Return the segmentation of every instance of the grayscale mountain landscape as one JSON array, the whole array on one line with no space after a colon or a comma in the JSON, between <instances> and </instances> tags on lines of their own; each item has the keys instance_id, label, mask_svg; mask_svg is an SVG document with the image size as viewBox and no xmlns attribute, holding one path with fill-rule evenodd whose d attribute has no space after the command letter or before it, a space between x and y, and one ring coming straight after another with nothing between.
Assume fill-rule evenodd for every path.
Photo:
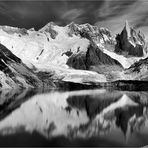
<instances>
[{"instance_id":1,"label":"grayscale mountain landscape","mask_svg":"<svg viewBox=\"0 0 148 148\"><path fill-rule=\"evenodd\" d=\"M85 1L64 1L4 1L0 2L0 89L0 146L73 146L77 147L84 146L131 147L143 147L148 145L147 137L148 133L148 30L147 28L148 2L144 0L118 1L113 0Z\"/></svg>"}]
</instances>

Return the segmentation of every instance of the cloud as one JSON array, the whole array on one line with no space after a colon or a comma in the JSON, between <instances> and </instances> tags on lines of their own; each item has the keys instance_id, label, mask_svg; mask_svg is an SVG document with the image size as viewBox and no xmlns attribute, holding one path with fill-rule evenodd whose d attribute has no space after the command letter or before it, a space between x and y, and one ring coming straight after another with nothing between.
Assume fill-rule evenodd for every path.
<instances>
[{"instance_id":1,"label":"cloud","mask_svg":"<svg viewBox=\"0 0 148 148\"><path fill-rule=\"evenodd\" d=\"M7 4L1 1L0 2L0 14L1 16L5 16L6 20L7 19L15 20L15 18L12 14L10 10L9 8L8 10Z\"/></svg>"},{"instance_id":2,"label":"cloud","mask_svg":"<svg viewBox=\"0 0 148 148\"><path fill-rule=\"evenodd\" d=\"M73 21L80 24L81 23L90 23L92 24L96 22L95 17L93 13L96 9L100 8L101 6L104 2L103 0L95 1L83 1L85 0L79 1L74 1L66 0L68 1L63 0L57 1L32 1L28 0L30 1L7 1L2 3L5 7L6 10L0 10L0 15L3 15L2 20L0 23L0 25L6 23L6 25L11 25L21 27L29 28L34 27L38 29L50 21L58 22L59 24L64 25ZM5 18L8 16L16 20L13 22L10 20Z\"/></svg>"},{"instance_id":3,"label":"cloud","mask_svg":"<svg viewBox=\"0 0 148 148\"><path fill-rule=\"evenodd\" d=\"M137 8L133 11L135 19L135 20L133 24L135 28L138 28L148 26L148 2L144 0L139 0L139 3L137 4L139 4Z\"/></svg>"},{"instance_id":4,"label":"cloud","mask_svg":"<svg viewBox=\"0 0 148 148\"><path fill-rule=\"evenodd\" d=\"M68 20L68 21L75 21L75 22L80 21L81 19L79 18L84 13L84 10L81 9L76 9L75 7L74 9L71 9L67 11L65 13L63 13L63 15L61 16L62 19L64 19L64 20ZM83 19L82 20L83 20Z\"/></svg>"},{"instance_id":5,"label":"cloud","mask_svg":"<svg viewBox=\"0 0 148 148\"><path fill-rule=\"evenodd\" d=\"M50 21L55 21L59 19L58 16L58 10L57 8L59 8L61 3L46 1L7 1L3 2L0 2L0 14L1 18L0 25L9 25L28 28L34 27L38 29ZM55 10L57 9L57 11ZM13 18L13 22L12 20Z\"/></svg>"},{"instance_id":6,"label":"cloud","mask_svg":"<svg viewBox=\"0 0 148 148\"><path fill-rule=\"evenodd\" d=\"M128 13L130 11L134 11L132 10L133 6L135 6L136 5L138 0L133 0L125 1L127 0L121 1L123 0L119 1L121 0L105 0L102 7L96 10L95 13L98 15L96 16L98 19L105 20L110 19L116 17L121 16Z\"/></svg>"}]
</instances>

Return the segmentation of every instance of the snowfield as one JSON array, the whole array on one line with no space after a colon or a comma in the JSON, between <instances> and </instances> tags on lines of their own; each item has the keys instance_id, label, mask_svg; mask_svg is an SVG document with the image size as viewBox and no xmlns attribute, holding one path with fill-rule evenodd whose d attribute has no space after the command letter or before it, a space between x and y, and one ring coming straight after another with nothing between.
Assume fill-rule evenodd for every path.
<instances>
[{"instance_id":1,"label":"snowfield","mask_svg":"<svg viewBox=\"0 0 148 148\"><path fill-rule=\"evenodd\" d=\"M100 47L104 53L111 57L112 58L117 60L125 69L128 68L133 64L141 59L147 58L146 57L140 58L142 57L138 58L136 57L132 57L126 58L125 56L117 54L114 52L110 51L106 49L102 46L101 47L99 43L98 46L99 47Z\"/></svg>"},{"instance_id":2,"label":"snowfield","mask_svg":"<svg viewBox=\"0 0 148 148\"><path fill-rule=\"evenodd\" d=\"M75 53L77 52L79 47L80 52L81 51L86 51L89 44L89 41L86 39L81 39L80 37L73 35L73 37L69 37L67 31L68 33L68 28L64 27L62 27L54 26L53 29L55 29L57 33L56 39L52 39L52 38L49 33L45 32L44 33L42 29L38 31L27 31L28 34L24 35L21 35L17 33L12 34L4 32L2 28L0 31L0 43L4 45L10 50L17 56L22 59L23 62L27 64L27 66L31 66L32 63L34 66L41 65L42 68L45 65L51 64L59 66L63 66L65 67L66 62L68 58L64 53L68 51Z\"/></svg>"}]
</instances>

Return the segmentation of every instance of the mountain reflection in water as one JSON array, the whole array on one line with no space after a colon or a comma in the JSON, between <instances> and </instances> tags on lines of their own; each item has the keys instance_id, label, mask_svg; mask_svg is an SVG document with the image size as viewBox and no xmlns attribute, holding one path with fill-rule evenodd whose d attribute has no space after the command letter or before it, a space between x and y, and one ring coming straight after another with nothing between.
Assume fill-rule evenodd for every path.
<instances>
[{"instance_id":1,"label":"mountain reflection in water","mask_svg":"<svg viewBox=\"0 0 148 148\"><path fill-rule=\"evenodd\" d=\"M32 90L23 92L5 92L1 93L0 106L0 136L1 140L0 142L0 146L143 146L148 145L147 137L148 135L148 107L147 109L148 101L148 92L116 91L111 91L103 89L97 90L90 90L70 91L62 92L64 91L37 92Z\"/></svg>"}]
</instances>

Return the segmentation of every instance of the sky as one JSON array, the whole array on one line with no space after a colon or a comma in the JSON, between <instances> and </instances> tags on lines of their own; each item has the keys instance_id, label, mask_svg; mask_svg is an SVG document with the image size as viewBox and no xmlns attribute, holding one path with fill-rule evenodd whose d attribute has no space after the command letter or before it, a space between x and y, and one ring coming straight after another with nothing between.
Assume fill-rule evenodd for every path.
<instances>
[{"instance_id":1,"label":"sky","mask_svg":"<svg viewBox=\"0 0 148 148\"><path fill-rule=\"evenodd\" d=\"M0 25L7 25L11 26L24 28L28 29L33 27L37 30L45 25L49 22L54 22L58 25L63 26L73 21L78 24L90 23L90 24L108 28L114 34L120 33L124 25L126 20L128 20L130 25L136 29L141 30L145 35L148 39L148 0L82 0L60 0L56 1L46 0L39 1L39 0L21 0L17 1L11 0L0 1L0 2Z\"/></svg>"}]
</instances>

